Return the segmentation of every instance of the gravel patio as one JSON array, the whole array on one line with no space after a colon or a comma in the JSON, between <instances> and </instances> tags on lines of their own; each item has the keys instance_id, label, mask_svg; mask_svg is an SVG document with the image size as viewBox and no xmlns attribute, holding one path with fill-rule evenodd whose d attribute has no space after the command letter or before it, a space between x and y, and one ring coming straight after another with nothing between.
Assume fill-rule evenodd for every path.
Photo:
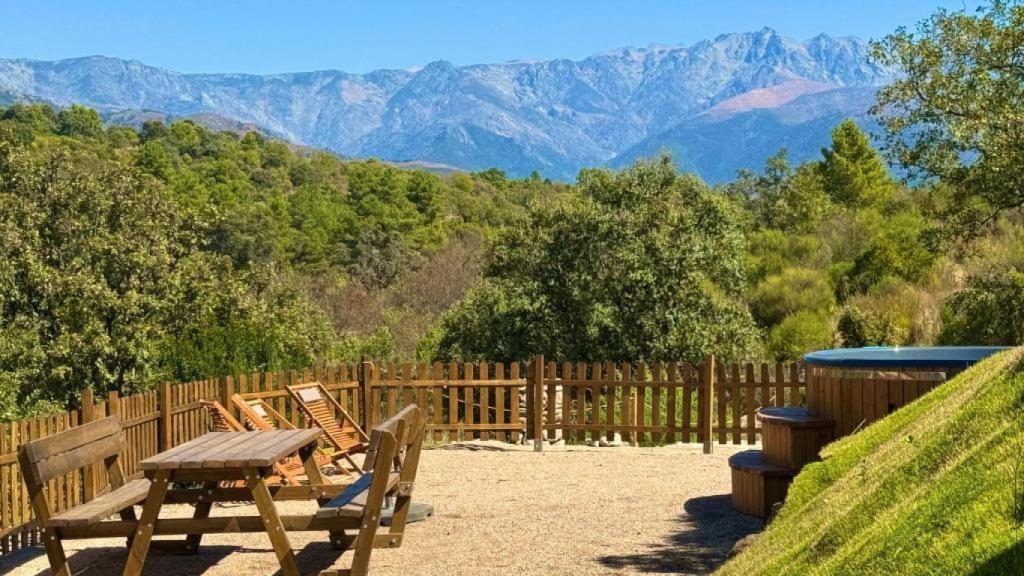
<instances>
[{"instance_id":1,"label":"gravel patio","mask_svg":"<svg viewBox=\"0 0 1024 576\"><path fill-rule=\"evenodd\" d=\"M437 515L424 522L410 525L402 548L374 551L370 572L379 576L449 576L501 574L524 576L631 574L701 574L711 572L724 561L734 541L761 529L762 522L731 510L728 456L745 447L717 446L714 455L703 455L699 445L678 445L655 448L604 448L549 446L539 455L529 446L516 446L494 442L466 442L423 451L414 500L434 504ZM172 556L154 549L149 554L145 574L261 575L275 573L278 565L266 537L258 534L206 535L198 556ZM127 554L122 539L73 540L65 543L73 571L80 576L119 576ZM290 533L300 568L309 575L330 567L348 567L350 551L340 557L327 543L325 533ZM39 548L0 558L0 573L30 576L50 574L46 558ZM310 512L315 503L281 503L282 513ZM191 516L191 506L167 506L163 516ZM243 506L228 506L232 514L246 513Z\"/></svg>"}]
</instances>

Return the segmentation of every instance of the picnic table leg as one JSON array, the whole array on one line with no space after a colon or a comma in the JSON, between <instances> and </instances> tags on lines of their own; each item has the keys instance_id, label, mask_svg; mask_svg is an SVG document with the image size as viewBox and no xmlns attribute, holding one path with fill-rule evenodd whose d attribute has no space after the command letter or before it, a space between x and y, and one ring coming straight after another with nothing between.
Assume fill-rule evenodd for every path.
<instances>
[{"instance_id":1,"label":"picnic table leg","mask_svg":"<svg viewBox=\"0 0 1024 576\"><path fill-rule=\"evenodd\" d=\"M288 538L265 480L259 470L251 468L245 468L246 484L250 491L254 501L266 527L267 533L280 564L283 576L300 576L296 560Z\"/></svg>"},{"instance_id":2,"label":"picnic table leg","mask_svg":"<svg viewBox=\"0 0 1024 576\"><path fill-rule=\"evenodd\" d=\"M209 517L213 502L208 498L204 498L196 504L193 519L205 519ZM186 537L185 544L185 552L191 554L197 554L203 534L199 533L197 534L190 534ZM214 481L204 483L203 488L204 494L208 496L212 495L213 491L218 486L218 482Z\"/></svg>"},{"instance_id":3,"label":"picnic table leg","mask_svg":"<svg viewBox=\"0 0 1024 576\"><path fill-rule=\"evenodd\" d=\"M316 460L316 445L313 444L300 451L300 455L308 481L311 486L322 486L327 483L322 473ZM342 550L347 548L344 537L345 535L344 531L332 531L329 531L329 538L332 548ZM319 498L317 503L321 506L330 500L329 498Z\"/></svg>"},{"instance_id":4,"label":"picnic table leg","mask_svg":"<svg viewBox=\"0 0 1024 576\"><path fill-rule=\"evenodd\" d=\"M154 476L138 524L134 538L123 572L123 576L139 576L142 570L159 513L169 484L171 470L157 470Z\"/></svg>"}]
</instances>

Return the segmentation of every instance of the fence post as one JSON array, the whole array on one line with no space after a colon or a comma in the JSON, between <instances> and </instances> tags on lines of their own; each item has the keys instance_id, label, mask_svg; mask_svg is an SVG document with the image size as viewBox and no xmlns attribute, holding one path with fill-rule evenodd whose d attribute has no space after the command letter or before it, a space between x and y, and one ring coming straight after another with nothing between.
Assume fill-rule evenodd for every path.
<instances>
[{"instance_id":1,"label":"fence post","mask_svg":"<svg viewBox=\"0 0 1024 576\"><path fill-rule=\"evenodd\" d=\"M715 359L713 355L709 355L705 360L703 367L702 382L704 395L704 399L701 405L701 427L703 434L703 452L710 455L713 451L713 435L714 389Z\"/></svg>"},{"instance_id":2,"label":"fence post","mask_svg":"<svg viewBox=\"0 0 1024 576\"><path fill-rule=\"evenodd\" d=\"M235 385L233 376L224 376L221 380L222 402L223 407L231 414L237 418L239 416L230 398L235 394Z\"/></svg>"},{"instance_id":3,"label":"fence post","mask_svg":"<svg viewBox=\"0 0 1024 576\"><path fill-rule=\"evenodd\" d=\"M532 417L532 430L534 442L534 451L539 452L543 450L544 434L543 422L544 406L545 363L543 355L535 355L531 369L531 375L532 389L530 389L530 397L532 397L532 410L529 412Z\"/></svg>"},{"instance_id":4,"label":"fence post","mask_svg":"<svg viewBox=\"0 0 1024 576\"><path fill-rule=\"evenodd\" d=\"M170 382L163 382L159 385L158 398L160 415L158 421L158 451L162 452L171 448L172 440L171 386Z\"/></svg>"},{"instance_id":5,"label":"fence post","mask_svg":"<svg viewBox=\"0 0 1024 576\"><path fill-rule=\"evenodd\" d=\"M96 492L95 465L90 463L84 470L83 487L83 498L85 502L89 502L95 498ZM94 420L94 408L93 393L91 389L86 388L81 391L81 413L82 411L81 423L85 424Z\"/></svg>"},{"instance_id":6,"label":"fence post","mask_svg":"<svg viewBox=\"0 0 1024 576\"><path fill-rule=\"evenodd\" d=\"M374 412L372 404L372 396L371 391L374 365L371 359L367 356L363 356L361 361L358 375L360 395L363 406L363 429L369 431L374 426Z\"/></svg>"}]
</instances>

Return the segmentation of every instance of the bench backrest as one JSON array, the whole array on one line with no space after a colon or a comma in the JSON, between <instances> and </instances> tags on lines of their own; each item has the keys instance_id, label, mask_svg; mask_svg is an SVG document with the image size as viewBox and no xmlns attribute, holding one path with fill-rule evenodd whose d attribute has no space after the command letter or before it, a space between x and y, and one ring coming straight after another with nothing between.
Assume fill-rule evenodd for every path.
<instances>
[{"instance_id":1,"label":"bench backrest","mask_svg":"<svg viewBox=\"0 0 1024 576\"><path fill-rule=\"evenodd\" d=\"M63 431L41 439L28 442L21 447L19 456L26 482L41 485L55 478L97 462L119 455L125 447L120 419L115 415Z\"/></svg>"},{"instance_id":2,"label":"bench backrest","mask_svg":"<svg viewBox=\"0 0 1024 576\"><path fill-rule=\"evenodd\" d=\"M369 439L353 418L344 409L323 387L318 381L286 386L287 390L301 410L315 425L323 429L325 436L335 449L343 453L352 453L362 451Z\"/></svg>"}]
</instances>

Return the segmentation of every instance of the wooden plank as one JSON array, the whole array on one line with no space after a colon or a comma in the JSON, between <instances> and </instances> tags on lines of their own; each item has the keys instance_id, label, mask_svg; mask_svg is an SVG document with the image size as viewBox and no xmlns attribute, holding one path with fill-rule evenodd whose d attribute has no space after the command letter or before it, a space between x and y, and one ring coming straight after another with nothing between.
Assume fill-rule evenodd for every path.
<instances>
[{"instance_id":1,"label":"wooden plank","mask_svg":"<svg viewBox=\"0 0 1024 576\"><path fill-rule=\"evenodd\" d=\"M590 391L590 420L589 424L592 426L590 434L590 439L592 443L596 443L600 441L601 434L597 428L592 428L601 425L601 402L602 390L601 386L602 376L602 363L594 361L591 367L591 375L592 385Z\"/></svg>"},{"instance_id":2,"label":"wooden plank","mask_svg":"<svg viewBox=\"0 0 1024 576\"><path fill-rule=\"evenodd\" d=\"M494 423L498 425L505 424L510 421L510 417L506 403L506 388L499 386L494 389L495 399L494 413L495 415ZM500 362L495 364L493 373L490 375L495 379L504 379L505 375L505 365ZM507 442L508 438L507 434L503 431L495 433L495 438L502 442Z\"/></svg>"},{"instance_id":3,"label":"wooden plank","mask_svg":"<svg viewBox=\"0 0 1024 576\"><path fill-rule=\"evenodd\" d=\"M557 416L556 412L557 370L557 364L553 361L549 361L547 364L546 376L544 382L544 389L546 393L545 408L546 419L545 423L545 427L548 431L547 439L553 441L556 437L557 431L554 426Z\"/></svg>"},{"instance_id":4,"label":"wooden plank","mask_svg":"<svg viewBox=\"0 0 1024 576\"><path fill-rule=\"evenodd\" d=\"M617 422L616 417L617 371L616 365L612 362L607 362L605 366L606 396L606 417L605 421L608 426L612 426ZM608 428L607 440L610 442L614 439L615 428Z\"/></svg>"},{"instance_id":5,"label":"wooden plank","mask_svg":"<svg viewBox=\"0 0 1024 576\"><path fill-rule=\"evenodd\" d=\"M724 444L727 442L727 393L728 383L725 377L725 370L723 364L717 364L715 368L717 383L715 391L718 399L718 444Z\"/></svg>"},{"instance_id":6,"label":"wooden plank","mask_svg":"<svg viewBox=\"0 0 1024 576\"><path fill-rule=\"evenodd\" d=\"M756 415L757 405L755 388L748 387L745 390L744 404L746 409L745 413L747 420L747 444L755 444L757 440L756 421ZM745 375L747 384L751 384L755 383L755 373L753 364L748 362L745 366Z\"/></svg>"},{"instance_id":7,"label":"wooden plank","mask_svg":"<svg viewBox=\"0 0 1024 576\"><path fill-rule=\"evenodd\" d=\"M732 440L733 444L740 444L742 439L741 416L741 397L740 374L740 364L733 362L730 368L730 387L729 394L731 402L731 413L732 417L729 425L732 432Z\"/></svg>"},{"instance_id":8,"label":"wooden plank","mask_svg":"<svg viewBox=\"0 0 1024 576\"><path fill-rule=\"evenodd\" d=\"M482 386L477 389L480 402L479 418L479 423L484 424L489 424L493 423L490 408L490 397L491 388ZM480 380L487 380L494 374L492 374L486 361L479 364L479 372L478 376ZM488 431L482 431L480 434L480 440L489 440L491 436Z\"/></svg>"},{"instance_id":9,"label":"wooden plank","mask_svg":"<svg viewBox=\"0 0 1024 576\"><path fill-rule=\"evenodd\" d=\"M443 433L440 428L444 421L444 414L442 402L444 388L442 384L444 379L443 367L440 362L434 362L432 368L432 379L436 385L431 388L431 397L433 406L429 421L434 430L433 437L435 443L439 443L443 441Z\"/></svg>"},{"instance_id":10,"label":"wooden plank","mask_svg":"<svg viewBox=\"0 0 1024 576\"><path fill-rule=\"evenodd\" d=\"M566 424L574 422L572 411L572 400L571 396L572 390L568 387L562 385L561 398L561 422ZM572 365L569 361L563 361L561 373L563 379L569 379L573 378ZM567 444L575 441L575 433L563 433L563 439Z\"/></svg>"},{"instance_id":11,"label":"wooden plank","mask_svg":"<svg viewBox=\"0 0 1024 576\"><path fill-rule=\"evenodd\" d=\"M662 427L662 389L659 385L652 388L651 409L651 425L656 428ZM659 384L663 382L663 365L659 362L652 364L652 383ZM655 432L651 434L651 442L655 445L659 445L663 443L664 437L661 432Z\"/></svg>"},{"instance_id":12,"label":"wooden plank","mask_svg":"<svg viewBox=\"0 0 1024 576\"><path fill-rule=\"evenodd\" d=\"M623 440L628 442L633 446L636 442L636 436L632 428L634 424L631 419L633 400L633 387L630 385L633 379L632 366L628 361L622 364L622 384L620 415L620 421L622 422L624 434Z\"/></svg>"},{"instance_id":13,"label":"wooden plank","mask_svg":"<svg viewBox=\"0 0 1024 576\"><path fill-rule=\"evenodd\" d=\"M474 393L475 385L468 385L463 388L464 402L464 415L465 413L464 423L469 425L476 424ZM469 361L463 364L464 376L467 380L475 380L475 365ZM464 435L466 439L475 439L476 435L470 432Z\"/></svg>"},{"instance_id":14,"label":"wooden plank","mask_svg":"<svg viewBox=\"0 0 1024 576\"><path fill-rule=\"evenodd\" d=\"M509 423L516 425L516 430L511 434L511 442L518 444L521 438L520 429L525 430L525 415L521 414L520 394L525 393L525 388L521 385L516 385L509 389L509 405L511 409ZM519 381L520 373L520 366L518 362L513 362L510 367L510 379L513 381ZM521 417L524 421L519 425Z\"/></svg>"},{"instance_id":15,"label":"wooden plank","mask_svg":"<svg viewBox=\"0 0 1024 576\"><path fill-rule=\"evenodd\" d=\"M586 418L586 402L587 388L577 388L573 390L574 404L575 424L585 430ZM586 379L587 371L587 365L583 362L577 362L575 366L575 376ZM578 433L574 434L574 440L579 443L586 443L586 434L581 431Z\"/></svg>"},{"instance_id":16,"label":"wooden plank","mask_svg":"<svg viewBox=\"0 0 1024 576\"><path fill-rule=\"evenodd\" d=\"M458 387L452 384L451 380L458 380L459 372L458 364L451 362L448 368L448 375L449 381L447 386L449 417L448 424L452 430L459 422L459 407L458 403L459 391ZM448 441L453 442L459 439L457 435L448 434Z\"/></svg>"}]
</instances>

